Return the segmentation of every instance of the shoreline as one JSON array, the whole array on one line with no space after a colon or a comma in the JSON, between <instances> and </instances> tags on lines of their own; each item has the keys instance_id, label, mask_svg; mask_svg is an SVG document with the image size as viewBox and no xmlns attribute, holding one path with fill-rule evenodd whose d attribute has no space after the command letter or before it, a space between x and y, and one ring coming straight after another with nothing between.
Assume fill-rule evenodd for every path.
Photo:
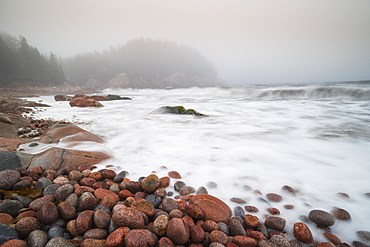
<instances>
[{"instance_id":1,"label":"shoreline","mask_svg":"<svg viewBox=\"0 0 370 247\"><path fill-rule=\"evenodd\" d=\"M261 235L257 233L252 233L252 235L251 234L252 230L249 228L245 227L245 225L244 226L242 222L239 222L242 226L247 235L251 236L254 234L256 234L260 237L262 237ZM283 235L285 236L284 234L283 231L284 231L284 227L282 230L282 231L278 229L273 229L275 226L271 226L273 227L273 228L269 228L270 232L272 232L283 233ZM270 242L266 243L264 242L259 245L266 244L270 246L273 246L272 243L276 245L279 245L274 242ZM237 227L242 233L242 235L235 235L238 236L243 236L243 232L240 227L239 227L239 224L235 223L238 227ZM263 223L264 219L259 218L261 219L258 220L262 223L261 224L266 226L266 222ZM361 244L359 243L352 243L354 247L355 245L356 247L361 246ZM254 232L261 232L263 235L262 231L257 231L259 230L252 227L253 231ZM102 182L107 183L107 182L100 180L94 180L97 182ZM266 239L270 239L273 237L268 235L267 235ZM286 244L283 239L276 237L274 237L279 239L279 241L283 241ZM287 226L285 227L290 228L289 231L294 226ZM242 238L242 239L252 241L254 244L255 242L249 239L246 239ZM270 217L279 217L277 216L273 216L273 214L272 213ZM132 193L132 191L128 190L129 191L134 195L137 193ZM206 232L208 231L204 231L203 227L201 226L201 227L205 233ZM190 227L188 225L189 231L191 231ZM259 241L257 241L257 244L262 241L262 240ZM272 212L276 211L272 209L271 212ZM194 222L194 220L196 218L192 217ZM300 227L306 229L304 228L306 227L302 226ZM247 234L247 229L249 229L249 231ZM230 244L229 244L229 246L235 246ZM134 200L138 200L139 199L135 199L133 196ZM244 220L243 218L244 222L246 225L245 219ZM122 190L119 190L121 191L117 193L119 194ZM120 200L121 202L123 198L121 198ZM249 214L253 213L251 212L247 213ZM202 222L200 222L199 224L200 226ZM287 236L290 238L293 236ZM276 220L278 221L283 222L280 220ZM230 229L230 224L229 226L229 231ZM176 213L179 213L177 210ZM219 233L223 236L225 236L221 234L222 233ZM86 188L86 190L90 190L88 189ZM176 199L180 199L182 198L178 198ZM171 213L172 209L171 211L168 213ZM212 231L208 233L212 233ZM280 234L276 234L274 235L278 235ZM164 240L162 241L166 241L168 240ZM319 246L323 246L325 245L321 245ZM67 176L67 174L64 175ZM33 180L33 181L37 182L34 180ZM125 201L127 199L126 197ZM184 219L183 222L185 222ZM269 227L270 226L268 222ZM185 227L184 227L185 229L187 228ZM308 231L306 230L305 230L306 232ZM267 241L265 240L263 240L263 241ZM314 246L316 244L315 242ZM137 182L139 181L134 181ZM195 223L197 222L196 220ZM197 228L199 229L198 226ZM149 237L151 240L150 236ZM229 239L230 235L228 238ZM172 239L171 241L173 242ZM223 240L218 240L221 241ZM205 246L207 245L202 245ZM176 179L175 177L174 179ZM126 191L125 193L127 193ZM139 196L138 198L140 198ZM237 200L236 198L235 200ZM182 201L181 199L180 201ZM123 203L125 203L124 201ZM182 202L181 204L183 204ZM253 210L252 208L251 210ZM215 230L214 228L213 230ZM146 231L145 233L147 233ZM162 238L164 238L163 236ZM235 241L237 241L236 239ZM86 242L88 242L87 240ZM100 242L102 242L101 240ZM215 246L217 246L216 244ZM227 244L226 246L228 246ZM240 246L242 246L241 244ZM68 175L69 177L69 174ZM137 186L137 183L136 184ZM194 192L193 193L194 195ZM37 210L36 211L37 213ZM186 213L186 210L185 211ZM230 217L231 219L231 216ZM154 222L153 223L154 225ZM204 225L204 222L203 223ZM185 231L186 233L186 230Z\"/></svg>"}]
</instances>

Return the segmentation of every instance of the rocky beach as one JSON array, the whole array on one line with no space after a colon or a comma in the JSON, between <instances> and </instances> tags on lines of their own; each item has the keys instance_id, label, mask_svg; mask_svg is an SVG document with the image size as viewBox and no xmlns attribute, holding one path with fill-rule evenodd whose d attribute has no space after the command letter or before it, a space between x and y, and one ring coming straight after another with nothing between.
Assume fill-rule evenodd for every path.
<instances>
[{"instance_id":1,"label":"rocky beach","mask_svg":"<svg viewBox=\"0 0 370 247\"><path fill-rule=\"evenodd\" d=\"M56 121L35 118L31 112L43 110L42 102L30 102L11 97L1 98L0 129L0 247L7 246L142 246L238 247L295 247L304 246L327 247L339 246L368 247L370 242L370 232L365 229L356 231L357 238L346 241L332 229L333 225L352 221L351 212L335 206L330 212L319 208L311 208L293 224L287 224L287 219L281 215L280 210L294 210L295 205L288 202L290 198L299 199L300 195L292 185L285 185L276 189L279 193L245 187L267 206L263 208L250 205L244 198L229 196L231 202L238 205L232 208L228 203L211 194L211 188L217 187L217 182L197 187L188 184L179 171L169 170L166 166L154 167L151 174L142 174L139 178L130 176L130 171L119 171L114 165L106 165L103 169L99 164L112 158L110 154L97 151L87 151L74 149L74 145L86 142L104 145L105 140L97 135L79 127L80 122ZM94 98L81 94L71 97L56 96L54 100L69 101L70 107L101 107L105 100L130 100L130 97L109 98L109 95ZM41 145L52 145L62 143L69 148L52 147L36 153L25 152L21 147L34 148ZM338 192L337 197L345 201L352 201L349 194ZM326 241L320 241L314 238L312 231L319 231ZM158 176L158 169L166 172L167 176ZM193 110L193 115L206 116ZM363 195L370 200L370 193Z\"/></svg>"}]
</instances>

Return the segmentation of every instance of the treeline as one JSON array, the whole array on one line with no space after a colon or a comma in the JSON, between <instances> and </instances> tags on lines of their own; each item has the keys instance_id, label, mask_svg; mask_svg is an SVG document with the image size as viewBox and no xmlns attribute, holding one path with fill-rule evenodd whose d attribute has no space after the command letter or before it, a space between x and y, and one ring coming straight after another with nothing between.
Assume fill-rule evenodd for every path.
<instances>
[{"instance_id":1,"label":"treeline","mask_svg":"<svg viewBox=\"0 0 370 247\"><path fill-rule=\"evenodd\" d=\"M33 47L28 44L26 38L21 36L18 38L13 37L6 33L0 33L0 86L3 87L26 86L50 86L59 85L65 81L65 77L62 68L55 55L52 53L47 57L41 54L36 47Z\"/></svg>"},{"instance_id":2,"label":"treeline","mask_svg":"<svg viewBox=\"0 0 370 247\"><path fill-rule=\"evenodd\" d=\"M180 73L189 76L195 76L217 78L217 71L213 65L195 49L184 46L180 46L173 42L148 39L141 38L128 41L125 45L119 45L103 52L91 52L77 55L62 61L62 66L68 81L76 85L83 86L92 81L107 82L120 74L125 73L130 81L140 81L144 80L149 83L160 83L164 79L176 73Z\"/></svg>"}]
</instances>

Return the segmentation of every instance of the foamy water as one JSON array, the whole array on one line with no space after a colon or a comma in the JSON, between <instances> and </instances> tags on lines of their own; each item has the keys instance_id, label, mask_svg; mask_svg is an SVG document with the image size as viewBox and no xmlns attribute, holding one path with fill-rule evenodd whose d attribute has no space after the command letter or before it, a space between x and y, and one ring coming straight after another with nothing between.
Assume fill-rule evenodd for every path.
<instances>
[{"instance_id":1,"label":"foamy water","mask_svg":"<svg viewBox=\"0 0 370 247\"><path fill-rule=\"evenodd\" d=\"M46 118L84 122L81 127L104 138L108 142L102 145L89 143L74 148L86 150L102 150L110 153L114 158L98 166L102 168L109 164L114 165L117 172L125 170L130 173L128 177L133 180L149 175L154 170L159 177L166 176L170 170L178 171L182 176L182 181L196 189L200 186L205 186L209 193L222 199L230 205L231 209L239 205L230 201L233 196L244 199L248 202L239 206L252 205L258 207L260 212L255 215L263 219L267 207L277 207L287 222L285 229L292 237L293 224L313 209L322 209L330 212L335 207L343 208L351 214L352 222L337 221L331 229L342 241L350 243L358 238L355 231L370 231L370 199L364 196L370 189L370 85L343 84L341 85L281 86L268 87L260 86L252 86L237 88L201 88L159 90L149 89L107 89L102 94L115 94L132 97L131 101L118 101L102 102L105 107L96 109L90 108L71 108L67 102L55 102L51 95L39 98L52 107L36 114L36 118ZM202 118L191 116L156 113L156 109L166 105L174 106L180 105L210 116ZM280 194L284 198L283 202L269 204L258 199L271 192ZM309 226L316 240L325 241L320 230L312 222ZM292 197L280 191L283 185L289 185L297 191L297 197ZM352 198L350 202L337 196L338 192L346 193ZM263 196L257 195L251 190L246 190L244 184L263 193ZM294 209L290 210L284 209L285 204L294 204ZM217 183L217 188L207 187L209 181ZM172 179L172 185L176 180Z\"/></svg>"}]
</instances>

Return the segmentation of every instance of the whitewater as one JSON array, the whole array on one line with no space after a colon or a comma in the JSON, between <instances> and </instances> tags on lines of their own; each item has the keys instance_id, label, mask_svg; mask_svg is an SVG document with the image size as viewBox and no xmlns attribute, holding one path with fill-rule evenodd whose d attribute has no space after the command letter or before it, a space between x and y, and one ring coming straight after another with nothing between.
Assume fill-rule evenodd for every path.
<instances>
[{"instance_id":1,"label":"whitewater","mask_svg":"<svg viewBox=\"0 0 370 247\"><path fill-rule=\"evenodd\" d=\"M302 220L301 215L307 216L311 209L321 209L329 212L335 207L347 210L351 215L352 221L346 222L337 220L331 228L333 234L349 244L354 240L364 241L356 236L356 231L370 231L370 197L364 195L370 191L370 83L337 83L333 84L292 85L252 85L218 88L156 89L107 89L98 95L117 94L133 100L105 101L102 108L71 108L67 102L55 102L53 96L41 96L39 100L52 106L36 112L33 118L80 122L79 126L105 139L106 144L78 143L74 147L61 143L56 146L91 151L106 151L114 158L98 165L98 170L112 164L116 172L129 171L128 178L135 181L154 172L160 177L167 176L169 171L179 171L183 181L196 189L204 185L209 193L225 201L232 210L237 206L258 206L259 212L255 214L263 221L268 207L278 208L286 222L287 239L293 239L293 224ZM203 116L164 114L156 110L163 106L183 106L187 109L193 109L209 117ZM322 235L323 231L311 223L307 223L316 241L327 241ZM265 201L267 192L281 194L285 200L279 203ZM297 193L296 198L286 194L280 190L285 184L293 187ZM40 145L36 148L22 147L29 153L39 152L53 145ZM246 204L238 204L229 200L234 197L246 200ZM339 197L338 193L347 193L351 199ZM291 203L295 208L288 210L283 207ZM179 194L171 188L166 189L174 192L173 197ZM172 178L171 187L177 180Z\"/></svg>"}]
</instances>

